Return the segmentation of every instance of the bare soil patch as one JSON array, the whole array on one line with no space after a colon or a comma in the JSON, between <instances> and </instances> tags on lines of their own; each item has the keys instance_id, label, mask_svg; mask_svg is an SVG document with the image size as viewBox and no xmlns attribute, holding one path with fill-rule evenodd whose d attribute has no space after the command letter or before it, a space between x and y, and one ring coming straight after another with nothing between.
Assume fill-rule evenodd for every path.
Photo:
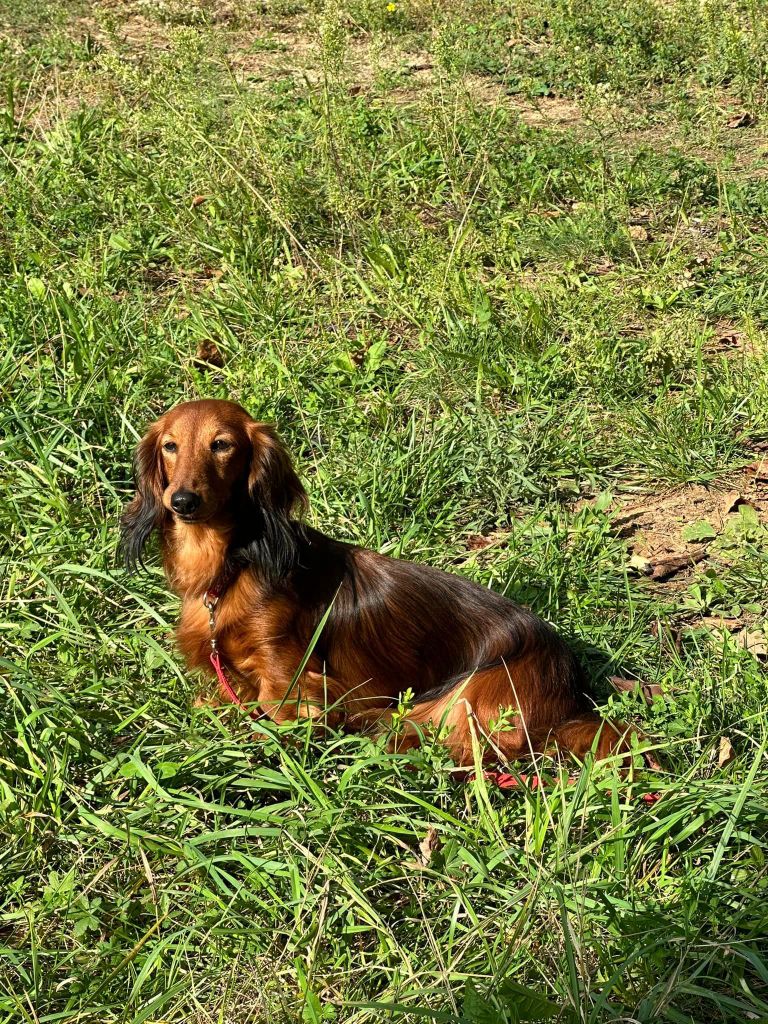
<instances>
[{"instance_id":1,"label":"bare soil patch","mask_svg":"<svg viewBox=\"0 0 768 1024\"><path fill-rule=\"evenodd\" d=\"M524 123L532 127L542 127L563 130L574 126L583 121L584 115L580 104L572 99L555 95L529 98L519 94L510 94L502 81L485 76L471 75L464 78L464 85L473 101L494 106L504 106L514 111Z\"/></svg>"},{"instance_id":2,"label":"bare soil patch","mask_svg":"<svg viewBox=\"0 0 768 1024\"><path fill-rule=\"evenodd\" d=\"M680 585L696 565L710 558L710 546L740 519L742 505L751 508L762 525L768 524L768 458L758 461L740 473L711 485L687 485L622 503L614 516L619 534L628 539L628 550L633 564L638 570L661 582L673 581Z\"/></svg>"}]
</instances>

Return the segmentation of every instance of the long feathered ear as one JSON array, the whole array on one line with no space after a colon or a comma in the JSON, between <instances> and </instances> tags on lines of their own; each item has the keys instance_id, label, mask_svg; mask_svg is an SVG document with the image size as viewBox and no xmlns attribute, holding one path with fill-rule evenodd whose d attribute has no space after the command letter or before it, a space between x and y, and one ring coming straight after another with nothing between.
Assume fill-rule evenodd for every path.
<instances>
[{"instance_id":1,"label":"long feathered ear","mask_svg":"<svg viewBox=\"0 0 768 1024\"><path fill-rule=\"evenodd\" d=\"M144 548L154 528L159 525L165 514L162 499L164 484L163 472L158 447L160 424L159 420L149 430L137 447L134 465L134 476L137 493L124 510L121 520L121 552L127 568L133 570L142 565Z\"/></svg>"},{"instance_id":2,"label":"long feathered ear","mask_svg":"<svg viewBox=\"0 0 768 1024\"><path fill-rule=\"evenodd\" d=\"M247 427L252 447L251 459L246 483L249 514L248 536L243 538L241 553L248 561L257 564L263 576L272 583L287 576L297 564L301 534L300 516L307 504L306 493L292 465L290 457L273 428L269 424L253 423Z\"/></svg>"}]
</instances>

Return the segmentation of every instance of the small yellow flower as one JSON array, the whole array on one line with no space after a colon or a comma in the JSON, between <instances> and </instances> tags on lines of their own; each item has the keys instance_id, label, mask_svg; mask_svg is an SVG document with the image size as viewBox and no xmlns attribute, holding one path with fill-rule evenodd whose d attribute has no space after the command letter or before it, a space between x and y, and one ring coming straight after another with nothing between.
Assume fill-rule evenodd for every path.
<instances>
[{"instance_id":1,"label":"small yellow flower","mask_svg":"<svg viewBox=\"0 0 768 1024\"><path fill-rule=\"evenodd\" d=\"M391 2L387 4L386 8L387 12L391 13L395 13L397 10L397 4Z\"/></svg>"}]
</instances>

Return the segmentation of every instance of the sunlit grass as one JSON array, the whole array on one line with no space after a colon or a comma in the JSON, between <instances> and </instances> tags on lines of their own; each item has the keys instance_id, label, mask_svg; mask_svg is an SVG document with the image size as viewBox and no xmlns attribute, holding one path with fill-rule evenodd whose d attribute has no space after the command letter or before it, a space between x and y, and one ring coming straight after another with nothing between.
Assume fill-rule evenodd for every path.
<instances>
[{"instance_id":1,"label":"sunlit grass","mask_svg":"<svg viewBox=\"0 0 768 1024\"><path fill-rule=\"evenodd\" d=\"M160 1L132 6L18 5L2 16L0 132L0 595L0 1022L363 1022L428 1020L504 1024L523 1020L729 1022L768 1018L766 685L763 662L709 622L738 606L756 632L765 628L765 528L740 533L723 555L661 587L632 572L614 504L622 495L720 479L759 457L768 436L764 265L766 186L761 167L766 18L758 4L553 3L501 12L492 4L189 4ZM599 697L658 741L666 769L620 781L610 767L558 775L546 789L499 792L481 780L459 781L438 745L397 758L369 738L251 724L236 711L192 707L197 688L172 647L176 607L157 567L131 578L116 564L116 519L130 491L130 453L146 423L170 404L199 395L231 397L280 427L312 496L311 521L336 536L461 573L523 601L559 625L591 671ZM662 684L666 700L607 694L610 674ZM200 344L217 346L224 366L200 364ZM582 115L565 124L558 105L565 97ZM712 343L722 334L739 339L730 351Z\"/></svg>"}]
</instances>

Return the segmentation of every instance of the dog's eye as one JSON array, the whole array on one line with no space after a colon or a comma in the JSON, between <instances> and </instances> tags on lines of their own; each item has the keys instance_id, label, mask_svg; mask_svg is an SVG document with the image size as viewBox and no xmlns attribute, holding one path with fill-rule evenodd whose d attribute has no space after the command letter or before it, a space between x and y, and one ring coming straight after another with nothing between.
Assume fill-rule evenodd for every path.
<instances>
[{"instance_id":1,"label":"dog's eye","mask_svg":"<svg viewBox=\"0 0 768 1024\"><path fill-rule=\"evenodd\" d=\"M212 442L211 446L211 451L214 453L222 453L230 450L234 446L230 441L223 439L219 439Z\"/></svg>"},{"instance_id":2,"label":"dog's eye","mask_svg":"<svg viewBox=\"0 0 768 1024\"><path fill-rule=\"evenodd\" d=\"M177 453L178 448L177 443L169 441L163 444L163 451L169 454Z\"/></svg>"}]
</instances>

